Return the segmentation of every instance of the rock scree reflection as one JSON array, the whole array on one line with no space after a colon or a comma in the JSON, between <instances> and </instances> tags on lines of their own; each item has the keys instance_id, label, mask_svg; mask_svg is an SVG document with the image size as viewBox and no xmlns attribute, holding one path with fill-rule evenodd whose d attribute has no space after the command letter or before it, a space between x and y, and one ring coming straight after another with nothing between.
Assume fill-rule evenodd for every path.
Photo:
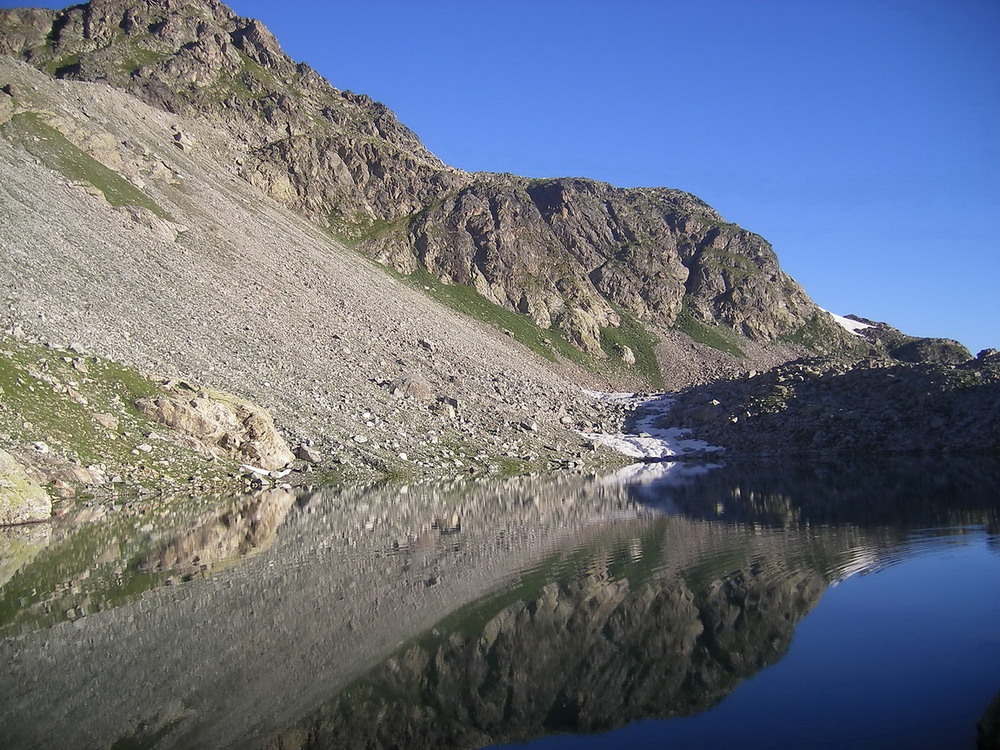
<instances>
[{"instance_id":1,"label":"rock scree reflection","mask_svg":"<svg viewBox=\"0 0 1000 750\"><path fill-rule=\"evenodd\" d=\"M325 747L473 747L564 732L600 732L641 718L691 716L722 701L739 683L783 658L797 625L831 584L851 574L904 560L921 534L961 534L972 525L998 532L996 465L953 465L954 473L895 463L882 466L731 466L622 474L612 481L569 475L462 483L352 488L246 499L157 528L155 508L131 526L111 516L53 532L47 546L25 557L3 587L0 652L0 732L8 747L82 746L321 748ZM101 596L87 581L103 579ZM90 596L90 608L72 597Z\"/></svg>"}]
</instances>

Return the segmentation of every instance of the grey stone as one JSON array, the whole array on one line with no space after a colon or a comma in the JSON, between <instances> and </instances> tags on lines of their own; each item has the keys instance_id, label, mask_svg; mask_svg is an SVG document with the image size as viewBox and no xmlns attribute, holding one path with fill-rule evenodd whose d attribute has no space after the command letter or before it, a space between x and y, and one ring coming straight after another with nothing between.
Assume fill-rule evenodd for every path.
<instances>
[{"instance_id":1,"label":"grey stone","mask_svg":"<svg viewBox=\"0 0 1000 750\"><path fill-rule=\"evenodd\" d=\"M0 449L0 525L11 525L28 523L46 520L51 516L52 508L51 499L47 492L27 474L23 466L10 454Z\"/></svg>"}]
</instances>

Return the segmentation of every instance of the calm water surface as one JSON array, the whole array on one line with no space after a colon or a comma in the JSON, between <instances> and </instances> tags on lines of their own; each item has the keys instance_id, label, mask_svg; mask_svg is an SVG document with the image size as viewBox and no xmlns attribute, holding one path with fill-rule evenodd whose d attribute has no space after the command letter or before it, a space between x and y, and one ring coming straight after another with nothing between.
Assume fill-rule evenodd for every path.
<instances>
[{"instance_id":1,"label":"calm water surface","mask_svg":"<svg viewBox=\"0 0 1000 750\"><path fill-rule=\"evenodd\" d=\"M561 476L270 493L221 501L149 502L0 534L0 737L4 748L388 748L569 747L774 748L975 748L977 722L1000 687L1000 467L994 462L953 462L945 466L911 461L872 465L645 465L603 477Z\"/></svg>"}]
</instances>

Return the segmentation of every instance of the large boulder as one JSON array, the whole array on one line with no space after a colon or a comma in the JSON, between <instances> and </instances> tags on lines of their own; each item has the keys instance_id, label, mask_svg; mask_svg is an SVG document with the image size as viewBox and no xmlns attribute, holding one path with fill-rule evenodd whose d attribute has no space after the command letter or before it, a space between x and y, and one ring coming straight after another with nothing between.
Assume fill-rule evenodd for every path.
<instances>
[{"instance_id":1,"label":"large boulder","mask_svg":"<svg viewBox=\"0 0 1000 750\"><path fill-rule=\"evenodd\" d=\"M0 450L0 526L29 523L46 520L51 517L52 507L51 499L46 490L28 476L23 467L7 452Z\"/></svg>"},{"instance_id":2,"label":"large boulder","mask_svg":"<svg viewBox=\"0 0 1000 750\"><path fill-rule=\"evenodd\" d=\"M286 442L276 430L271 416L266 410L250 402L228 394L207 389L194 390L183 384L161 396L136 400L135 406L145 416L192 439L208 453L218 456L225 455L270 470L279 469L296 460Z\"/></svg>"}]
</instances>

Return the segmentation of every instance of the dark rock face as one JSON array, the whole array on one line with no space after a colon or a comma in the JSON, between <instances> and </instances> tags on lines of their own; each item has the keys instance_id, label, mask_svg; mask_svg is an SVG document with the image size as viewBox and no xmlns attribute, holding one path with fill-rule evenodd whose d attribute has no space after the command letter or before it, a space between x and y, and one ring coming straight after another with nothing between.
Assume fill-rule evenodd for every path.
<instances>
[{"instance_id":1,"label":"dark rock face","mask_svg":"<svg viewBox=\"0 0 1000 750\"><path fill-rule=\"evenodd\" d=\"M60 11L0 11L0 51L20 58L57 77L104 82L128 92L150 104L172 112L212 119L231 132L244 176L290 206L325 220L331 212L387 217L416 211L434 194L457 184L457 172L442 165L386 107L366 97L336 90L306 65L295 64L280 48L276 39L259 21L239 18L226 6L213 0L173 0L153 4L131 0L97 0Z\"/></svg>"},{"instance_id":2,"label":"dark rock face","mask_svg":"<svg viewBox=\"0 0 1000 750\"><path fill-rule=\"evenodd\" d=\"M683 391L665 419L670 425L691 428L697 436L740 453L794 454L811 453L959 452L1000 453L1000 356L988 353L959 365L905 364L883 360L865 362L857 366L817 359L792 362L751 378L720 382Z\"/></svg>"},{"instance_id":3,"label":"dark rock face","mask_svg":"<svg viewBox=\"0 0 1000 750\"><path fill-rule=\"evenodd\" d=\"M684 305L695 320L725 326L754 341L768 342L787 337L811 325L822 348L841 349L852 342L826 315L814 321L817 310L801 288L781 271L772 249L762 238L722 220L710 207L691 195L668 189L620 189L583 179L527 180L507 175L472 175L445 166L386 108L365 96L336 90L307 66L293 62L259 21L242 19L216 0L173 0L152 4L135 0L95 0L63 11L0 10L0 49L58 77L105 82L167 111L211 119L232 134L231 147L241 175L279 201L303 213L406 273L420 265L446 281L472 285L487 300L529 315L541 328L558 327L577 346L601 357L600 329L619 325L619 309L659 327L672 327Z\"/></svg>"},{"instance_id":4,"label":"dark rock face","mask_svg":"<svg viewBox=\"0 0 1000 750\"><path fill-rule=\"evenodd\" d=\"M509 175L479 175L469 184L415 215L409 221L363 243L378 258L406 271L418 263L442 279L474 286L481 295L503 306L529 315L539 327L559 326L582 349L599 353L600 328L618 326L618 309L662 327L674 327L684 305L696 320L721 324L752 340L767 342L791 335L811 322L818 310L798 284L781 271L772 248L761 237L728 223L695 196L671 189L619 189L603 183L580 179L530 180ZM853 342L830 319L817 322L825 339L845 349Z\"/></svg>"},{"instance_id":5,"label":"dark rock face","mask_svg":"<svg viewBox=\"0 0 1000 750\"><path fill-rule=\"evenodd\" d=\"M954 340L937 338L925 338L910 336L883 322L877 322L854 316L847 316L870 326L861 331L862 337L875 345L877 351L883 351L897 361L915 363L958 364L971 359L972 355L966 347Z\"/></svg>"}]
</instances>

